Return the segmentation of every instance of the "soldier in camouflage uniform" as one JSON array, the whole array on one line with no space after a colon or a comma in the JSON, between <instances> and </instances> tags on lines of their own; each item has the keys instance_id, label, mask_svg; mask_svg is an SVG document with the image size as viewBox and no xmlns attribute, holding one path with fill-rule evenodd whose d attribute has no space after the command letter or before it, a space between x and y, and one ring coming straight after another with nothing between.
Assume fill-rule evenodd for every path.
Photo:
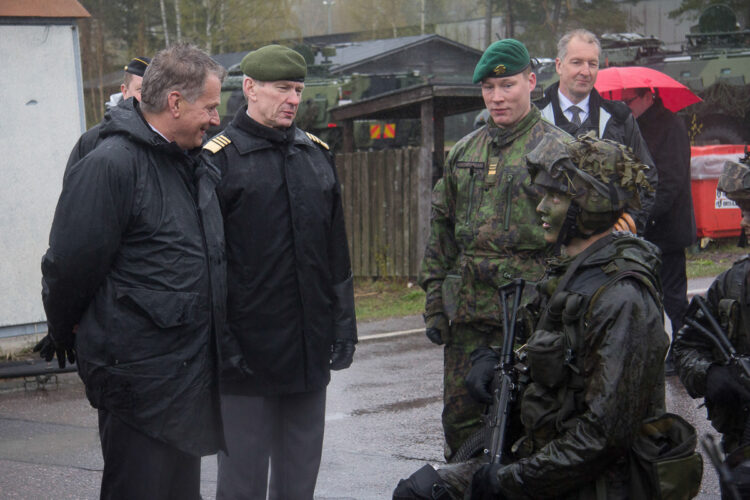
<instances>
[{"instance_id":1,"label":"soldier in camouflage uniform","mask_svg":"<svg viewBox=\"0 0 750 500\"><path fill-rule=\"evenodd\" d=\"M722 445L725 452L730 453L742 445L750 444L742 441L750 405L750 391L735 378L709 339L691 326L684 326L678 333L674 343L674 349L679 376L692 398L704 397L711 423L722 435ZM750 254L735 262L732 268L720 274L711 285L706 294L707 305L740 355L750 355L750 291L747 286L750 275ZM727 162L718 183L718 189L724 191L728 197L739 205L742 215L741 226L745 236L750 236L750 166L750 158L746 157L743 163ZM699 323L706 324L706 318L694 317Z\"/></svg>"},{"instance_id":2,"label":"soldier in camouflage uniform","mask_svg":"<svg viewBox=\"0 0 750 500\"><path fill-rule=\"evenodd\" d=\"M532 186L523 158L547 135L563 139L569 135L541 119L540 112L530 103L530 94L536 83L526 48L516 40L506 39L495 42L486 50L475 69L474 83L481 83L483 97L491 118L487 124L462 139L452 148L445 163L444 174L434 188L430 236L421 266L420 283L426 292L425 324L428 338L438 345L444 344L444 407L442 417L446 443L445 454L448 460L467 437L481 426L482 406L469 397L464 385L464 375L469 370L469 354L479 347L501 344L497 288L517 277L534 280L542 276L545 245L542 228L538 225L534 209L539 200L538 189Z\"/></svg>"},{"instance_id":3,"label":"soldier in camouflage uniform","mask_svg":"<svg viewBox=\"0 0 750 500\"><path fill-rule=\"evenodd\" d=\"M504 453L513 463L488 464L481 457L461 464L451 464L437 470L434 491L444 491L442 498L464 499L470 484L471 498L608 498L635 498L628 482L628 454L643 419L664 413L664 357L670 342L664 330L658 276L659 259L657 247L627 232L612 231L625 207L639 208L638 186L648 188L643 165L622 145L588 136L571 141L548 135L527 158L534 183L545 191L536 211L541 215L543 236L548 243L561 243L562 255L549 259L546 277L537 284L542 314L525 347L531 380L520 399L521 435L509 435L505 442L513 445ZM489 385L499 358L490 348L480 348L472 358L482 360L472 366L470 391L482 400L488 397ZM432 498L408 487L414 475L398 487L393 498Z\"/></svg>"},{"instance_id":4,"label":"soldier in camouflage uniform","mask_svg":"<svg viewBox=\"0 0 750 500\"><path fill-rule=\"evenodd\" d=\"M611 230L625 208L639 209L639 188L649 189L644 166L626 147L612 141L596 140L591 133L561 147L552 140L545 140L528 158L534 182L546 190L538 209L548 241L560 241L565 251L548 262L548 274L537 286L546 306L526 347L531 381L521 398L520 413L525 435L514 443L514 464L485 464L473 475L472 498L635 498L628 480L628 455L643 420L665 412L664 357L670 342L663 326L658 247L629 233Z\"/></svg>"}]
</instances>

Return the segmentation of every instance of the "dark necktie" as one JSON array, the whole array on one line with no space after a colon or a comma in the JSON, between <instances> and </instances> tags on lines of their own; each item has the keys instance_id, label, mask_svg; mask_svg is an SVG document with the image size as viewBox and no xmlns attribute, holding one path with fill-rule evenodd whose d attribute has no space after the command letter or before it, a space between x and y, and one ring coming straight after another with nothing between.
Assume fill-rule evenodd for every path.
<instances>
[{"instance_id":1,"label":"dark necktie","mask_svg":"<svg viewBox=\"0 0 750 500\"><path fill-rule=\"evenodd\" d=\"M580 127L581 125L581 120L579 115L582 111L580 108L574 105L574 106L569 107L568 109L572 114L572 118L571 123L575 125L576 127Z\"/></svg>"}]
</instances>

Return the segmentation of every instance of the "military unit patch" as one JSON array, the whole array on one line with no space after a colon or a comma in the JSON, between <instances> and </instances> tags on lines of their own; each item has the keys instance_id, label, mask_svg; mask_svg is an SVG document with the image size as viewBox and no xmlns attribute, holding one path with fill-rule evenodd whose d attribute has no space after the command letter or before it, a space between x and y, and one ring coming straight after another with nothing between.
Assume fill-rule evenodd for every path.
<instances>
[{"instance_id":1,"label":"military unit patch","mask_svg":"<svg viewBox=\"0 0 750 500\"><path fill-rule=\"evenodd\" d=\"M215 137L205 144L203 148L215 154L219 151L226 146L231 143L230 139L224 135L220 135Z\"/></svg>"},{"instance_id":2,"label":"military unit patch","mask_svg":"<svg viewBox=\"0 0 750 500\"><path fill-rule=\"evenodd\" d=\"M326 150L330 150L328 144L323 141L316 136L308 132L304 132L310 140L326 149Z\"/></svg>"}]
</instances>

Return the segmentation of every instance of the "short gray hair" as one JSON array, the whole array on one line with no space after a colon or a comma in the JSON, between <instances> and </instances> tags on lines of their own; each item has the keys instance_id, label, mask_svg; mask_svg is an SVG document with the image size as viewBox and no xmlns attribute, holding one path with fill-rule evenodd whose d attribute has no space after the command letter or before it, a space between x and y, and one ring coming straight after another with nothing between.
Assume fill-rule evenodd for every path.
<instances>
[{"instance_id":1,"label":"short gray hair","mask_svg":"<svg viewBox=\"0 0 750 500\"><path fill-rule=\"evenodd\" d=\"M173 45L158 52L154 57L145 72L142 85L141 100L141 106L144 111L157 114L167 108L169 92L178 91L189 102L194 102L203 93L206 77L210 74L214 74L222 83L226 75L226 70L203 51L194 45L181 43Z\"/></svg>"},{"instance_id":2,"label":"short gray hair","mask_svg":"<svg viewBox=\"0 0 750 500\"><path fill-rule=\"evenodd\" d=\"M566 33L558 42L557 46L558 50L557 56L561 61L564 60L567 53L568 46L571 40L576 37L581 39L587 43L596 45L597 49L601 54L601 46L599 41L595 34L585 29L576 29Z\"/></svg>"}]
</instances>

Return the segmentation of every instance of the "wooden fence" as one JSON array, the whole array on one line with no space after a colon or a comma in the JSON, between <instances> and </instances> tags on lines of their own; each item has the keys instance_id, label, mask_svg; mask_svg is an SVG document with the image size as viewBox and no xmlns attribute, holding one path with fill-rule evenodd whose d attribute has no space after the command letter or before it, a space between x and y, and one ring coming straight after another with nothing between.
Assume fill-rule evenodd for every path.
<instances>
[{"instance_id":1,"label":"wooden fence","mask_svg":"<svg viewBox=\"0 0 750 500\"><path fill-rule=\"evenodd\" d=\"M420 148L406 148L371 152L346 153L337 155L336 164L342 186L342 198L354 276L359 277L412 277L417 275L421 249L417 249L419 241L419 174Z\"/></svg>"}]
</instances>

